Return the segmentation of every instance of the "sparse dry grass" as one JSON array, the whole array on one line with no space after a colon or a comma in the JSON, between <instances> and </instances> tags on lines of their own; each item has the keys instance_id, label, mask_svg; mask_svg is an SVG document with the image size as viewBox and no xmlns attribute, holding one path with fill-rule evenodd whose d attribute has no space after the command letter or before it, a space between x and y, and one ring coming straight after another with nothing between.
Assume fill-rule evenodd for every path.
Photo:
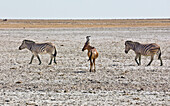
<instances>
[{"instance_id":1,"label":"sparse dry grass","mask_svg":"<svg viewBox=\"0 0 170 106\"><path fill-rule=\"evenodd\" d=\"M22 20L10 19L6 21L3 21L1 18L0 23L0 28L93 28L112 27L110 28L115 27L169 27L170 25L170 19L110 19L92 20Z\"/></svg>"}]
</instances>

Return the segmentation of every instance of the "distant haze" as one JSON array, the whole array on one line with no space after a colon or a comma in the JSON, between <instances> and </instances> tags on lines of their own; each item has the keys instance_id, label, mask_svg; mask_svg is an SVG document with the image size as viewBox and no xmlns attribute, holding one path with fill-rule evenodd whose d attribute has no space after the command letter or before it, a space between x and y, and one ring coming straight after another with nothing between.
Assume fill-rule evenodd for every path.
<instances>
[{"instance_id":1,"label":"distant haze","mask_svg":"<svg viewBox=\"0 0 170 106\"><path fill-rule=\"evenodd\" d=\"M0 19L6 19L4 18L11 19L123 19L144 18L170 18L170 0L1 0L0 3Z\"/></svg>"}]
</instances>

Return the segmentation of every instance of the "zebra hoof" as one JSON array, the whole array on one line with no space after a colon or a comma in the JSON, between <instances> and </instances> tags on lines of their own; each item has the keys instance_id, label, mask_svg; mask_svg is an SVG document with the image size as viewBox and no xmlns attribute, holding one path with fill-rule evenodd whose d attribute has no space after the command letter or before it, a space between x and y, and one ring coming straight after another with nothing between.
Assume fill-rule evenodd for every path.
<instances>
[{"instance_id":1,"label":"zebra hoof","mask_svg":"<svg viewBox=\"0 0 170 106\"><path fill-rule=\"evenodd\" d=\"M139 65L141 64L137 63L138 66L141 66Z\"/></svg>"}]
</instances>

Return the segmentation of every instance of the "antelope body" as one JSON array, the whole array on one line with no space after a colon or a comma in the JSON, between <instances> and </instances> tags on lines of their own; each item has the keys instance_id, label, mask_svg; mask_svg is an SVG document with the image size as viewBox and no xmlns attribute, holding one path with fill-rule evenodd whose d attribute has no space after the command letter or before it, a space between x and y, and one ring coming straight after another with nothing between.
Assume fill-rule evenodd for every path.
<instances>
[{"instance_id":1,"label":"antelope body","mask_svg":"<svg viewBox=\"0 0 170 106\"><path fill-rule=\"evenodd\" d=\"M91 36L87 36L86 38L87 40L83 48L82 47L82 51L87 50L88 50L87 54L89 58L88 62L90 59L90 73L92 70L93 64L94 66L94 73L96 71L95 64L95 59L97 59L98 55L97 49L94 47L90 46L90 44L89 39L90 41L89 37Z\"/></svg>"}]
</instances>

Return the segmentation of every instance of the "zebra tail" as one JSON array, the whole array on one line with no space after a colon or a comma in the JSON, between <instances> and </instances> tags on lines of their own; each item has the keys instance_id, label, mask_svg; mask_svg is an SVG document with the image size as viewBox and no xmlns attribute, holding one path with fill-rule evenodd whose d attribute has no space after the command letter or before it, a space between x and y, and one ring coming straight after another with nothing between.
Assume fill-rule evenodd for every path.
<instances>
[{"instance_id":1,"label":"zebra tail","mask_svg":"<svg viewBox=\"0 0 170 106\"><path fill-rule=\"evenodd\" d=\"M89 57L89 58L88 62L90 60L91 62L92 53L92 49L91 52L89 53L91 53Z\"/></svg>"},{"instance_id":2,"label":"zebra tail","mask_svg":"<svg viewBox=\"0 0 170 106\"><path fill-rule=\"evenodd\" d=\"M56 48L55 49L53 56L56 57L57 53Z\"/></svg>"}]
</instances>

